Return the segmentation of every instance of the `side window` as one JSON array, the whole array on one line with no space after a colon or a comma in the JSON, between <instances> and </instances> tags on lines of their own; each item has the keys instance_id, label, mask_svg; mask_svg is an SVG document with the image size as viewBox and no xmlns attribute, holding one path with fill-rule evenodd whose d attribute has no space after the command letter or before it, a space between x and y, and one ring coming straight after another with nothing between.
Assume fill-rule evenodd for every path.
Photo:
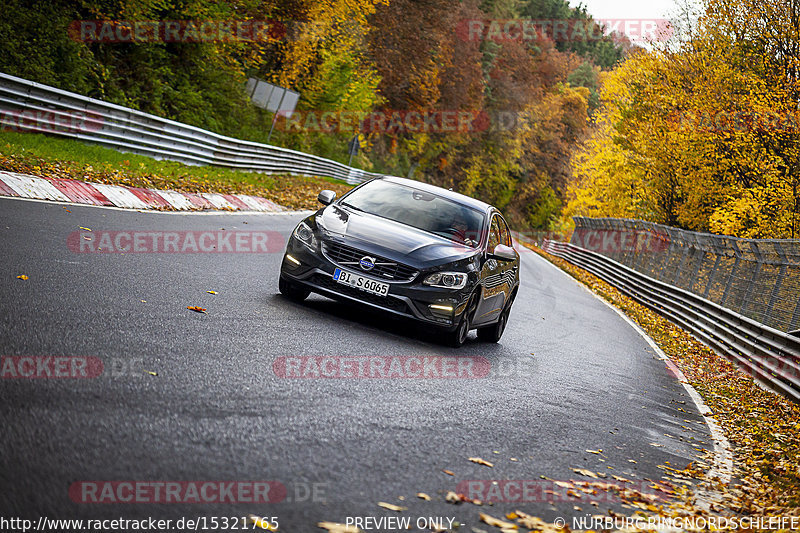
<instances>
[{"instance_id":1,"label":"side window","mask_svg":"<svg viewBox=\"0 0 800 533\"><path fill-rule=\"evenodd\" d=\"M500 218L500 223L501 241L505 246L513 247L513 244L510 231L507 224L504 219Z\"/></svg>"},{"instance_id":2,"label":"side window","mask_svg":"<svg viewBox=\"0 0 800 533\"><path fill-rule=\"evenodd\" d=\"M502 243L498 216L495 215L492 219L490 228L490 232L488 238L488 250L492 252L497 245Z\"/></svg>"}]
</instances>

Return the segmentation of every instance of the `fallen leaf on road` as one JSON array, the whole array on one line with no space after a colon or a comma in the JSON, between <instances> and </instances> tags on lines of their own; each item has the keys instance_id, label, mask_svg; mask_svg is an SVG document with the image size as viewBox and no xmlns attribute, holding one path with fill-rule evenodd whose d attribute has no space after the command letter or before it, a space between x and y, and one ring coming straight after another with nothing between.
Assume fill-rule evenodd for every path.
<instances>
[{"instance_id":1,"label":"fallen leaf on road","mask_svg":"<svg viewBox=\"0 0 800 533\"><path fill-rule=\"evenodd\" d=\"M16 279L27 280L29 279L27 275L21 274L23 275L18 275Z\"/></svg>"},{"instance_id":2,"label":"fallen leaf on road","mask_svg":"<svg viewBox=\"0 0 800 533\"><path fill-rule=\"evenodd\" d=\"M570 484L572 483L561 481L554 481L554 485L555 484L560 487L565 488L574 488L574 485Z\"/></svg>"},{"instance_id":3,"label":"fallen leaf on road","mask_svg":"<svg viewBox=\"0 0 800 533\"><path fill-rule=\"evenodd\" d=\"M200 313L206 313L207 309L203 308L196 306L187 306L187 309Z\"/></svg>"},{"instance_id":4,"label":"fallen leaf on road","mask_svg":"<svg viewBox=\"0 0 800 533\"><path fill-rule=\"evenodd\" d=\"M500 528L503 530L517 530L518 526L515 524L510 522L506 522L493 517L484 513L479 513L480 520L489 525Z\"/></svg>"},{"instance_id":5,"label":"fallen leaf on road","mask_svg":"<svg viewBox=\"0 0 800 533\"><path fill-rule=\"evenodd\" d=\"M316 524L320 529L325 529L332 533L361 533L361 530L357 527L351 525L347 525L339 523L327 522L320 522Z\"/></svg>"},{"instance_id":6,"label":"fallen leaf on road","mask_svg":"<svg viewBox=\"0 0 800 533\"><path fill-rule=\"evenodd\" d=\"M443 472L448 475L452 476L456 476L455 475L452 471L443 469L442 472Z\"/></svg>"},{"instance_id":7,"label":"fallen leaf on road","mask_svg":"<svg viewBox=\"0 0 800 533\"><path fill-rule=\"evenodd\" d=\"M463 501L459 494L456 493L452 491L448 491L445 497L446 502L450 503L459 504L463 502Z\"/></svg>"},{"instance_id":8,"label":"fallen leaf on road","mask_svg":"<svg viewBox=\"0 0 800 533\"><path fill-rule=\"evenodd\" d=\"M149 371L147 373L153 376L158 376L157 372Z\"/></svg>"},{"instance_id":9,"label":"fallen leaf on road","mask_svg":"<svg viewBox=\"0 0 800 533\"><path fill-rule=\"evenodd\" d=\"M83 227L79 227L79 229L87 231L93 231L89 228Z\"/></svg>"},{"instance_id":10,"label":"fallen leaf on road","mask_svg":"<svg viewBox=\"0 0 800 533\"><path fill-rule=\"evenodd\" d=\"M601 449L597 450L593 450L587 449L586 452L599 455L602 454L603 450Z\"/></svg>"},{"instance_id":11,"label":"fallen leaf on road","mask_svg":"<svg viewBox=\"0 0 800 533\"><path fill-rule=\"evenodd\" d=\"M594 478L598 478L598 475L591 471L586 469L577 469L573 468L574 472L584 476Z\"/></svg>"},{"instance_id":12,"label":"fallen leaf on road","mask_svg":"<svg viewBox=\"0 0 800 533\"><path fill-rule=\"evenodd\" d=\"M409 509L406 507L398 506L396 505L384 502L378 502L378 506L379 506L386 509L398 512L400 512Z\"/></svg>"},{"instance_id":13,"label":"fallen leaf on road","mask_svg":"<svg viewBox=\"0 0 800 533\"><path fill-rule=\"evenodd\" d=\"M626 478L620 476L614 475L612 475L612 478L618 481L627 483L632 481Z\"/></svg>"},{"instance_id":14,"label":"fallen leaf on road","mask_svg":"<svg viewBox=\"0 0 800 533\"><path fill-rule=\"evenodd\" d=\"M431 500L431 497L429 495L420 492L416 494L417 497L424 500L429 501Z\"/></svg>"},{"instance_id":15,"label":"fallen leaf on road","mask_svg":"<svg viewBox=\"0 0 800 533\"><path fill-rule=\"evenodd\" d=\"M476 457L470 457L469 460L470 461L474 463L489 467L495 466L491 463L480 458Z\"/></svg>"},{"instance_id":16,"label":"fallen leaf on road","mask_svg":"<svg viewBox=\"0 0 800 533\"><path fill-rule=\"evenodd\" d=\"M565 528L558 527L554 524L545 521L535 516L529 515L520 511L516 511L516 514L520 516L517 521L519 525L530 530L539 531L545 533L557 533L565 531Z\"/></svg>"},{"instance_id":17,"label":"fallen leaf on road","mask_svg":"<svg viewBox=\"0 0 800 533\"><path fill-rule=\"evenodd\" d=\"M652 446L657 447L663 447L663 445L655 443L648 443Z\"/></svg>"},{"instance_id":18,"label":"fallen leaf on road","mask_svg":"<svg viewBox=\"0 0 800 533\"><path fill-rule=\"evenodd\" d=\"M209 294L216 295L217 293L218 292L211 290L207 290L209 291L205 291Z\"/></svg>"},{"instance_id":19,"label":"fallen leaf on road","mask_svg":"<svg viewBox=\"0 0 800 533\"><path fill-rule=\"evenodd\" d=\"M448 491L446 495L445 500L449 503L459 504L463 502L471 503L478 506L482 505L481 500L475 499L471 499L465 495L460 493L456 493L452 491Z\"/></svg>"}]
</instances>

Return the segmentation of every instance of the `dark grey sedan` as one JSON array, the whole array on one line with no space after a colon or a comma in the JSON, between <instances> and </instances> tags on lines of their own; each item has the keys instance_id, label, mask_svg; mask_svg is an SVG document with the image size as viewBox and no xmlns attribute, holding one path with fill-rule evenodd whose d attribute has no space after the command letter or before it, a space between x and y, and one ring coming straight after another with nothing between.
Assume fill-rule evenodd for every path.
<instances>
[{"instance_id":1,"label":"dark grey sedan","mask_svg":"<svg viewBox=\"0 0 800 533\"><path fill-rule=\"evenodd\" d=\"M478 339L497 343L503 334L519 284L519 255L513 247L508 225L498 210L487 204L460 194L420 182L394 177L382 177L365 182L338 199L332 191L321 191L319 201L326 206L299 223L289 240L281 268L279 287L281 293L293 300L304 300L311 291L336 299L353 301L439 328L445 335L448 344L458 347L464 343L470 330L477 329Z\"/></svg>"}]
</instances>

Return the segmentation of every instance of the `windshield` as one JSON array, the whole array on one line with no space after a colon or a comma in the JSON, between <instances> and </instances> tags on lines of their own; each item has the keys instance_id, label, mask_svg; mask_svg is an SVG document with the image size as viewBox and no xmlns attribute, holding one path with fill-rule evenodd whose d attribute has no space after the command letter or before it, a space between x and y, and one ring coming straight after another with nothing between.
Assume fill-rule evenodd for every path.
<instances>
[{"instance_id":1,"label":"windshield","mask_svg":"<svg viewBox=\"0 0 800 533\"><path fill-rule=\"evenodd\" d=\"M376 180L356 189L342 200L341 205L417 228L474 248L478 246L484 219L483 214L479 211L462 205L440 196L403 185L383 180Z\"/></svg>"}]
</instances>

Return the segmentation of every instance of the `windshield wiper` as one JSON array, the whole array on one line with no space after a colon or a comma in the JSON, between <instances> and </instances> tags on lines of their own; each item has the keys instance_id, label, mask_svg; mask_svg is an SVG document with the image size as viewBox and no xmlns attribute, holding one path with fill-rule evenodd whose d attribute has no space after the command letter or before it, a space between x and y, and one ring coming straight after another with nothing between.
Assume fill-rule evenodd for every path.
<instances>
[{"instance_id":1,"label":"windshield wiper","mask_svg":"<svg viewBox=\"0 0 800 533\"><path fill-rule=\"evenodd\" d=\"M364 210L360 208L346 202L341 202L340 205L351 208L351 209L362 212L366 212Z\"/></svg>"}]
</instances>

